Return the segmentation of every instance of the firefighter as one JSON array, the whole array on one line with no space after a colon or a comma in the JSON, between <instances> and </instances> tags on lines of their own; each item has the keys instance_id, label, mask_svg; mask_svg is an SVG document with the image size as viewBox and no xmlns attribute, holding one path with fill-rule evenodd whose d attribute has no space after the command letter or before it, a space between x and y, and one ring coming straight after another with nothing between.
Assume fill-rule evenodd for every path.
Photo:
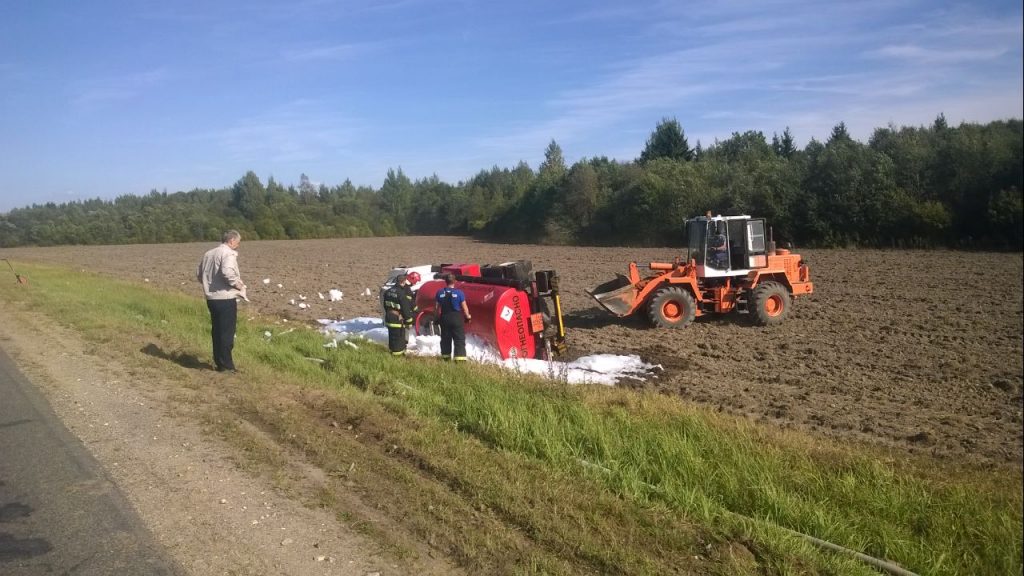
<instances>
[{"instance_id":1,"label":"firefighter","mask_svg":"<svg viewBox=\"0 0 1024 576\"><path fill-rule=\"evenodd\" d=\"M406 351L408 329L413 325L418 308L411 287L420 281L420 276L417 272L413 271L399 277L398 281L384 292L384 322L388 330L388 343L390 352L394 356L403 356Z\"/></svg>"},{"instance_id":2,"label":"firefighter","mask_svg":"<svg viewBox=\"0 0 1024 576\"><path fill-rule=\"evenodd\" d=\"M443 360L451 360L454 346L454 361L466 361L466 353L465 322L471 321L471 317L464 292L454 287L455 283L455 275L450 273L445 276L446 287L438 291L436 298L436 307L438 311L441 331L441 356Z\"/></svg>"}]
</instances>

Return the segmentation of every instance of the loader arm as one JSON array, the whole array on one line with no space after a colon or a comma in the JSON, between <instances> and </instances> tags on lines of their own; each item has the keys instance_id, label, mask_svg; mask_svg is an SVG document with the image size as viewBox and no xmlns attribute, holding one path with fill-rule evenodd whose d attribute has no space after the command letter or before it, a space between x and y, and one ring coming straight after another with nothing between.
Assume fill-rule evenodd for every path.
<instances>
[{"instance_id":1,"label":"loader arm","mask_svg":"<svg viewBox=\"0 0 1024 576\"><path fill-rule=\"evenodd\" d=\"M665 283L689 283L691 273L690 264L682 264L678 259L673 263L659 262L651 262L648 267L657 273L641 278L636 262L630 262L627 275L618 274L615 279L585 291L606 310L619 317L630 316L644 306L649 296Z\"/></svg>"}]
</instances>

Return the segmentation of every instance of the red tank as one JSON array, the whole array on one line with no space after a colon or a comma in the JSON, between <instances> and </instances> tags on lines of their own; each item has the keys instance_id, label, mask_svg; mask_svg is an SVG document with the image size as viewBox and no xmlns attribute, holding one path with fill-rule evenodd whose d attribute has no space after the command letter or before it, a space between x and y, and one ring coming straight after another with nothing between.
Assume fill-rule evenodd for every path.
<instances>
[{"instance_id":1,"label":"red tank","mask_svg":"<svg viewBox=\"0 0 1024 576\"><path fill-rule=\"evenodd\" d=\"M497 350L502 358L534 358L537 354L536 338L531 326L530 295L516 287L486 283L483 278L480 282L456 280L455 287L463 291L472 320L466 324L466 334L473 334L486 341ZM417 304L420 310L420 316L417 321L417 328L422 334L424 326L430 324L438 315L436 311L436 293L446 286L443 280L435 280L423 284L417 292Z\"/></svg>"}]
</instances>

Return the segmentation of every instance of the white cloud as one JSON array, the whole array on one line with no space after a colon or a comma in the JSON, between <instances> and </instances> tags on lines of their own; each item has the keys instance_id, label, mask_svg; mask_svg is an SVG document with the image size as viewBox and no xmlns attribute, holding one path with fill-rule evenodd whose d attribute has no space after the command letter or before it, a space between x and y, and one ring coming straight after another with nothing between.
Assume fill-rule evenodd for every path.
<instances>
[{"instance_id":1,"label":"white cloud","mask_svg":"<svg viewBox=\"0 0 1024 576\"><path fill-rule=\"evenodd\" d=\"M239 119L234 125L208 135L208 139L213 140L229 158L239 163L265 166L313 163L328 157L341 154L356 141L359 129L356 124L314 101L302 100L288 103L278 108L259 115Z\"/></svg>"},{"instance_id":2,"label":"white cloud","mask_svg":"<svg viewBox=\"0 0 1024 576\"><path fill-rule=\"evenodd\" d=\"M126 75L102 78L94 78L78 82L77 93L72 100L73 105L88 107L120 102L137 98L165 83L169 75L163 68Z\"/></svg>"},{"instance_id":3,"label":"white cloud","mask_svg":"<svg viewBox=\"0 0 1024 576\"><path fill-rule=\"evenodd\" d=\"M373 48L371 43L353 43L301 48L292 48L284 50L282 57L287 61L295 62L316 61L336 61L349 60L364 55Z\"/></svg>"},{"instance_id":4,"label":"white cloud","mask_svg":"<svg viewBox=\"0 0 1024 576\"><path fill-rule=\"evenodd\" d=\"M929 64L948 65L993 60L1007 54L1007 50L1002 48L986 49L965 49L961 48L945 49L926 48L919 45L905 44L885 46L877 50L867 52L869 56L892 58L906 61L913 64Z\"/></svg>"},{"instance_id":5,"label":"white cloud","mask_svg":"<svg viewBox=\"0 0 1024 576\"><path fill-rule=\"evenodd\" d=\"M609 63L604 76L554 94L545 103L546 116L526 120L479 140L481 148L506 151L509 158L536 157L552 138L562 145L568 161L573 144L592 147L598 140L604 153L624 160L639 153L635 143L608 143L605 133L623 134L626 122L635 126L638 119L679 118L690 140L708 144L735 131L760 130L769 135L790 126L795 134L825 138L835 124L844 120L855 136L867 138L873 130L894 120L912 125L928 124L942 111L951 123L960 118L980 122L1020 115L1020 21L1007 24L977 15L971 8L925 10L911 2L836 2L808 4L785 1L689 2L684 10L670 2L651 12L647 27L660 39L649 46L647 55ZM1002 78L975 70L979 65L1004 65L1015 64ZM901 12L919 12L911 25ZM625 150L626 156L616 156L614 148Z\"/></svg>"}]
</instances>

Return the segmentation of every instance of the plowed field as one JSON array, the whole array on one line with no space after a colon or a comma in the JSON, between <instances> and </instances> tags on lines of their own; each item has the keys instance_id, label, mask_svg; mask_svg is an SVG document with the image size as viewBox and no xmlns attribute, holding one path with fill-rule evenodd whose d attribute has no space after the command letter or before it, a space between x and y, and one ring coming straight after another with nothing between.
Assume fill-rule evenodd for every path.
<instances>
[{"instance_id":1,"label":"plowed field","mask_svg":"<svg viewBox=\"0 0 1024 576\"><path fill-rule=\"evenodd\" d=\"M668 261L678 254L677 249L581 248L491 244L460 238L409 238L242 242L239 261L252 303L242 305L250 316L274 317L313 324L316 319L377 315L376 289L393 266L448 262L498 263L516 259L532 260L535 269L553 269L560 273L571 357L599 353L634 354L665 367L663 373L647 382L622 384L653 389L736 415L838 438L992 465L1021 466L1024 449L1022 426L1022 376L1024 372L1024 259L1021 254L973 253L934 251L801 250L811 269L816 293L796 300L792 316L778 327L755 327L742 315L700 318L685 330L653 329L641 318L617 319L600 308L583 292L625 271L628 262ZM216 243L192 244L0 249L0 258L64 264L200 296L193 272L202 253ZM319 299L333 287L344 291L340 302Z\"/></svg>"}]
</instances>

